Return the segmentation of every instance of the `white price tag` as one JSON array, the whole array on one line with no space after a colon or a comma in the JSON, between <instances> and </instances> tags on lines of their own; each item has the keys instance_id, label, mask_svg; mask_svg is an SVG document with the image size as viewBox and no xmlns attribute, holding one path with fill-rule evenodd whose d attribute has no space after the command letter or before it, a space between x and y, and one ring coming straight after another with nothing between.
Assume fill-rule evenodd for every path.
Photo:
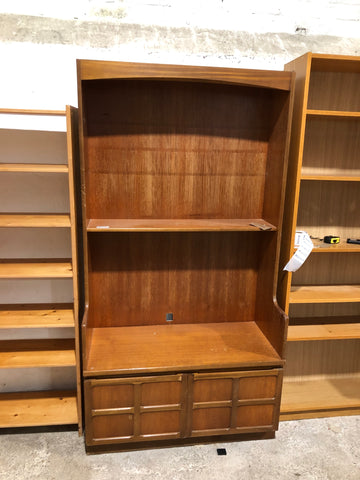
<instances>
[{"instance_id":1,"label":"white price tag","mask_svg":"<svg viewBox=\"0 0 360 480\"><path fill-rule=\"evenodd\" d=\"M284 270L291 272L297 271L303 264L310 254L314 246L309 235L305 232L301 232L301 234L297 238L298 243L298 247L296 251L293 256L284 268Z\"/></svg>"}]
</instances>

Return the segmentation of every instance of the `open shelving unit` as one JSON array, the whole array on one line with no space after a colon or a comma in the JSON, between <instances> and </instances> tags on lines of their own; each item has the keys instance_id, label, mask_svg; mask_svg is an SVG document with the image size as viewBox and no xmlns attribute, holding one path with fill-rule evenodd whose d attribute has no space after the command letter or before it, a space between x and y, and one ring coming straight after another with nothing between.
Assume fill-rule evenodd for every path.
<instances>
[{"instance_id":1,"label":"open shelving unit","mask_svg":"<svg viewBox=\"0 0 360 480\"><path fill-rule=\"evenodd\" d=\"M85 293L85 312L82 326L86 448L95 451L192 442L197 438L231 435L239 439L243 435L273 436L277 428L282 376L284 338L287 318L274 301L286 170L293 78L291 73L78 60L78 74L84 239Z\"/></svg>"},{"instance_id":2,"label":"open shelving unit","mask_svg":"<svg viewBox=\"0 0 360 480\"><path fill-rule=\"evenodd\" d=\"M0 165L1 197L0 230L0 276L1 286L0 315L0 363L2 382L0 397L0 428L77 424L82 431L80 365L79 361L78 290L75 196L74 189L74 165L76 149L77 110L68 106L65 111L53 111L0 109L2 157ZM49 381L42 381L46 376L39 373L45 369L49 371ZM56 251L66 252L66 256L57 256ZM29 387L29 374L33 383Z\"/></svg>"},{"instance_id":3,"label":"open shelving unit","mask_svg":"<svg viewBox=\"0 0 360 480\"><path fill-rule=\"evenodd\" d=\"M296 273L280 275L279 290L280 304L290 316L288 334L287 361L284 378L284 388L281 407L281 418L285 419L354 414L360 413L360 273L360 245L346 243L347 238L360 238L360 226L357 208L360 198L360 169L359 158L360 136L360 57L329 55L309 53L285 65L285 71L296 71L295 95L284 225L282 267L294 252L293 242L296 230L306 230L313 238L314 248L306 262ZM335 245L327 245L321 240L325 235L339 235L341 242Z\"/></svg>"}]
</instances>

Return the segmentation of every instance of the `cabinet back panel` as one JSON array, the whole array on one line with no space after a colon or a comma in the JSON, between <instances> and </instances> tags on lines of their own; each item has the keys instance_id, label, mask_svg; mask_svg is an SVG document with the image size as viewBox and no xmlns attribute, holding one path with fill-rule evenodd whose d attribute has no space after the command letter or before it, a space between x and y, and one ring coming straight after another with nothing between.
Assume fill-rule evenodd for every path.
<instances>
[{"instance_id":1,"label":"cabinet back panel","mask_svg":"<svg viewBox=\"0 0 360 480\"><path fill-rule=\"evenodd\" d=\"M360 111L360 72L330 72L312 71L310 78L308 104L309 109L331 110L344 111Z\"/></svg>"},{"instance_id":2,"label":"cabinet back panel","mask_svg":"<svg viewBox=\"0 0 360 480\"><path fill-rule=\"evenodd\" d=\"M86 166L87 218L262 218L269 138L287 99L282 92L274 92L264 89L206 83L132 80L109 81L83 82L84 128L84 156ZM281 171L283 158L279 155L278 166Z\"/></svg>"},{"instance_id":3,"label":"cabinet back panel","mask_svg":"<svg viewBox=\"0 0 360 480\"><path fill-rule=\"evenodd\" d=\"M359 375L360 371L360 357L359 353L360 341L358 338L353 340L334 340L319 342L314 341L308 342L289 342L287 348L286 376L288 381L299 381L309 379L319 379L334 376L348 376Z\"/></svg>"},{"instance_id":4,"label":"cabinet back panel","mask_svg":"<svg viewBox=\"0 0 360 480\"><path fill-rule=\"evenodd\" d=\"M189 323L235 321L253 321L255 314L255 304L259 263L259 253L267 242L269 233L248 232L244 233L229 232L199 233L89 233L89 327L166 324L166 313L173 313L173 323ZM272 286L264 282L262 286L263 297L272 297Z\"/></svg>"},{"instance_id":5,"label":"cabinet back panel","mask_svg":"<svg viewBox=\"0 0 360 480\"><path fill-rule=\"evenodd\" d=\"M307 119L302 168L302 174L325 174L339 175L360 176L359 154L360 148L360 122L358 118L345 119L329 118L315 118Z\"/></svg>"},{"instance_id":6,"label":"cabinet back panel","mask_svg":"<svg viewBox=\"0 0 360 480\"><path fill-rule=\"evenodd\" d=\"M67 174L36 173L34 174L25 173L3 172L0 178L0 197L1 213L48 213L52 214L69 212L69 193L68 178Z\"/></svg>"},{"instance_id":7,"label":"cabinet back panel","mask_svg":"<svg viewBox=\"0 0 360 480\"><path fill-rule=\"evenodd\" d=\"M52 132L21 130L16 130L0 129L1 152L0 157L0 163L18 163L23 164L27 163L40 164L66 164L67 154L66 134L62 132ZM34 116L31 120L35 120Z\"/></svg>"},{"instance_id":8,"label":"cabinet back panel","mask_svg":"<svg viewBox=\"0 0 360 480\"><path fill-rule=\"evenodd\" d=\"M311 254L302 267L293 274L292 285L333 285L360 284L360 257L358 253L324 253L320 254Z\"/></svg>"},{"instance_id":9,"label":"cabinet back panel","mask_svg":"<svg viewBox=\"0 0 360 480\"><path fill-rule=\"evenodd\" d=\"M358 238L359 234L358 222L359 214L360 190L357 182L348 182L345 189L343 182L333 182L329 181L321 182L303 181L301 187L298 215L297 229L306 231L313 236L323 238L324 235L339 235L343 241L347 238Z\"/></svg>"}]
</instances>

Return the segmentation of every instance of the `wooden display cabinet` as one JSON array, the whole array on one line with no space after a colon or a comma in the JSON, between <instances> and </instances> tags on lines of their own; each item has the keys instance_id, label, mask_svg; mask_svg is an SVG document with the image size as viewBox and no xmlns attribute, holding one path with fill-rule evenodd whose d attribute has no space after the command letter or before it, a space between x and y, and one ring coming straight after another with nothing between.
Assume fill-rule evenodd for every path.
<instances>
[{"instance_id":1,"label":"wooden display cabinet","mask_svg":"<svg viewBox=\"0 0 360 480\"><path fill-rule=\"evenodd\" d=\"M284 70L296 72L296 82L284 227L282 268L293 253L295 230L304 230L314 237L314 248L305 264L294 274L280 276L279 298L281 306L289 313L290 319L281 418L285 419L354 414L360 412L360 321L360 245L346 243L347 238L359 238L360 165L359 160L360 134L360 57L329 55L308 53L286 65ZM340 244L330 245L320 240L326 235L340 235Z\"/></svg>"},{"instance_id":2,"label":"wooden display cabinet","mask_svg":"<svg viewBox=\"0 0 360 480\"><path fill-rule=\"evenodd\" d=\"M85 429L87 451L122 449L191 442L212 438L243 438L247 435L272 436L277 428L284 359L283 354L287 317L274 301L287 160L288 128L292 107L293 73L94 61L80 60L78 64L82 181L86 299L82 331L85 392Z\"/></svg>"}]
</instances>

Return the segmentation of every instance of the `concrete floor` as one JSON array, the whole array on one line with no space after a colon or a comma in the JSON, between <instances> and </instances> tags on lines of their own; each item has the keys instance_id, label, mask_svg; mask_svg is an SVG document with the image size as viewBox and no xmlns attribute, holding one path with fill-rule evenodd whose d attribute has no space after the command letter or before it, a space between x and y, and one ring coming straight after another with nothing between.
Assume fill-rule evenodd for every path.
<instances>
[{"instance_id":1,"label":"concrete floor","mask_svg":"<svg viewBox=\"0 0 360 480\"><path fill-rule=\"evenodd\" d=\"M78 437L77 432L15 433L0 435L0 480L40 479L45 480L76 480L80 479L93 480L160 480L216 480L220 479L233 480L289 480L293 479L308 480L360 480L360 416L354 416L286 422L282 422L275 439L271 440L215 444L97 455L86 456L82 439ZM216 450L219 446L227 449L227 456L218 456Z\"/></svg>"}]
</instances>

